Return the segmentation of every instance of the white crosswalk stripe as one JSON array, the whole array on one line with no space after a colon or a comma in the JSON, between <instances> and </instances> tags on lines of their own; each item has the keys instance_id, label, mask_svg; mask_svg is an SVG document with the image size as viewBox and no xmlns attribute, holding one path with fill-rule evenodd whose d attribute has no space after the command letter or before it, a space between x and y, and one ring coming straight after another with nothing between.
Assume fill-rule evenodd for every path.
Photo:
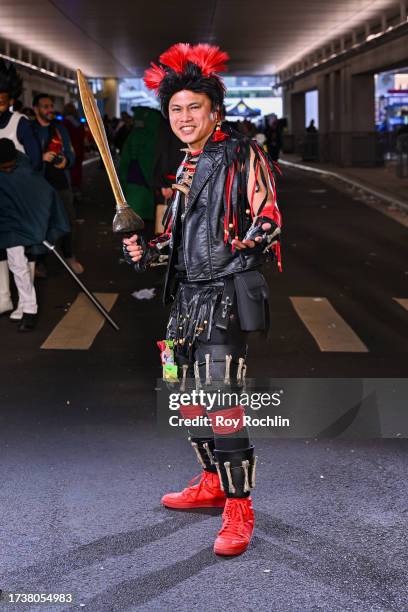
<instances>
[{"instance_id":1,"label":"white crosswalk stripe","mask_svg":"<svg viewBox=\"0 0 408 612\"><path fill-rule=\"evenodd\" d=\"M408 311L408 298L398 298L394 297L393 299L398 303L406 310Z\"/></svg>"},{"instance_id":2,"label":"white crosswalk stripe","mask_svg":"<svg viewBox=\"0 0 408 612\"><path fill-rule=\"evenodd\" d=\"M314 339L321 352L335 352L368 353L369 349L350 326L336 310L327 298L321 297L310 297L290 296L289 299L297 315L308 332ZM60 349L64 350L76 349L85 350L91 347L95 338L103 326L103 319L87 301L85 297L80 294L70 310L57 325L40 348L47 349ZM101 300L110 311L119 294L98 294ZM394 297L392 299L408 312L408 298L400 298Z\"/></svg>"},{"instance_id":3,"label":"white crosswalk stripe","mask_svg":"<svg viewBox=\"0 0 408 612\"><path fill-rule=\"evenodd\" d=\"M105 320L95 307L82 292L80 293L72 305L67 313L56 326L41 346L42 349L75 350L86 350L91 347L97 335L103 327ZM95 295L109 312L117 300L118 293L96 293Z\"/></svg>"},{"instance_id":4,"label":"white crosswalk stripe","mask_svg":"<svg viewBox=\"0 0 408 612\"><path fill-rule=\"evenodd\" d=\"M321 351L326 352L368 352L368 349L352 329L337 312L326 298L318 297L289 297L292 303L296 312L318 345Z\"/></svg>"}]
</instances>

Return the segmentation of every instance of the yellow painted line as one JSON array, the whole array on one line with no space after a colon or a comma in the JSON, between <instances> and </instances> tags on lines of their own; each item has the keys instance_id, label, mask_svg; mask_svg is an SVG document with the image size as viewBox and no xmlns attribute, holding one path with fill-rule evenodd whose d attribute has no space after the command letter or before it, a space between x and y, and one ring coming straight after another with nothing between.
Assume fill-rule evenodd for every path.
<instances>
[{"instance_id":1,"label":"yellow painted line","mask_svg":"<svg viewBox=\"0 0 408 612\"><path fill-rule=\"evenodd\" d=\"M402 307L408 311L408 298L392 298L398 303L399 303Z\"/></svg>"},{"instance_id":2,"label":"yellow painted line","mask_svg":"<svg viewBox=\"0 0 408 612\"><path fill-rule=\"evenodd\" d=\"M105 320L96 308L83 293L80 293L72 305L67 313L50 334L40 348L45 349L82 350L89 349L104 324ZM109 312L117 300L118 293L96 293L95 295Z\"/></svg>"},{"instance_id":3,"label":"yellow painted line","mask_svg":"<svg viewBox=\"0 0 408 612\"><path fill-rule=\"evenodd\" d=\"M316 297L289 297L298 315L317 343L321 351L330 352L368 352L368 349L351 328L337 312L326 298Z\"/></svg>"}]
</instances>

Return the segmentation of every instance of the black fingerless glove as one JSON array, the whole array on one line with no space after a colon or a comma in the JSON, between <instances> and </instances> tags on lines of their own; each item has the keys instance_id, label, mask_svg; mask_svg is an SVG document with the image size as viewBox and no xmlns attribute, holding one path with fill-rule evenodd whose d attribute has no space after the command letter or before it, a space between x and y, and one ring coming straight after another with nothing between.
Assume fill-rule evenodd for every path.
<instances>
[{"instance_id":1,"label":"black fingerless glove","mask_svg":"<svg viewBox=\"0 0 408 612\"><path fill-rule=\"evenodd\" d=\"M123 242L122 244L122 248L123 256L125 260L128 264L133 266L135 262L133 262L130 254L127 249L126 245Z\"/></svg>"},{"instance_id":2,"label":"black fingerless glove","mask_svg":"<svg viewBox=\"0 0 408 612\"><path fill-rule=\"evenodd\" d=\"M134 262L124 243L122 246L125 261L129 264L133 266L136 272L144 272L153 262L160 261L163 257L161 251L169 242L167 235L162 235L154 239L147 244L143 237L139 235L137 243L143 248L143 253L141 258L138 262Z\"/></svg>"},{"instance_id":3,"label":"black fingerless glove","mask_svg":"<svg viewBox=\"0 0 408 612\"><path fill-rule=\"evenodd\" d=\"M259 252L264 252L268 250L272 243L279 239L281 230L279 226L274 221L268 217L259 216L254 222L244 236L243 241L248 240L254 240L256 246L252 248L255 249ZM264 230L261 226L267 222L271 226L268 230ZM255 241L258 237L262 237L262 241Z\"/></svg>"}]
</instances>

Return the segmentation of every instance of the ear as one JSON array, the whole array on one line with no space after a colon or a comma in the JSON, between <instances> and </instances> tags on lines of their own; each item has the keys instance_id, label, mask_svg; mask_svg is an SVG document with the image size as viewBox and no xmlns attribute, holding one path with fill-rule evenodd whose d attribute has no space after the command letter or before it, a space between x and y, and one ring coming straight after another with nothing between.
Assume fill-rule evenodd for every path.
<instances>
[{"instance_id":1,"label":"ear","mask_svg":"<svg viewBox=\"0 0 408 612\"><path fill-rule=\"evenodd\" d=\"M211 113L211 119L217 122L221 120L220 119L221 116L219 107L216 107Z\"/></svg>"}]
</instances>

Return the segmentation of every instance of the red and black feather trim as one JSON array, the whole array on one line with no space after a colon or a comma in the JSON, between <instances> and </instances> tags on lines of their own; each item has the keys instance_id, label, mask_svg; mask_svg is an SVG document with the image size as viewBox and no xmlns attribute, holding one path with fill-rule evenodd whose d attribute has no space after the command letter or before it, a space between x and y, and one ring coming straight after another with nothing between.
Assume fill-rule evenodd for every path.
<instances>
[{"instance_id":1,"label":"red and black feather trim","mask_svg":"<svg viewBox=\"0 0 408 612\"><path fill-rule=\"evenodd\" d=\"M190 49L189 56L189 61L195 64L201 68L203 75L207 77L215 73L224 71L227 69L226 62L230 59L228 54L220 49L218 46L212 46L208 44L197 44Z\"/></svg>"},{"instance_id":2,"label":"red and black feather trim","mask_svg":"<svg viewBox=\"0 0 408 612\"><path fill-rule=\"evenodd\" d=\"M177 43L161 54L159 59L161 64L163 64L181 75L184 72L186 65L190 61L191 49L191 45L187 43Z\"/></svg>"},{"instance_id":3,"label":"red and black feather trim","mask_svg":"<svg viewBox=\"0 0 408 612\"><path fill-rule=\"evenodd\" d=\"M146 70L144 74L144 81L147 87L150 89L156 90L157 94L161 83L163 79L166 75L166 72L164 68L152 62L151 67Z\"/></svg>"},{"instance_id":4,"label":"red and black feather trim","mask_svg":"<svg viewBox=\"0 0 408 612\"><path fill-rule=\"evenodd\" d=\"M188 43L177 43L161 54L159 59L160 65L152 63L150 68L145 71L144 78L144 82L148 88L158 91L163 80L169 72L173 71L180 75L185 72L189 63L196 65L201 71L204 78L214 77L218 79L222 86L222 79L215 73L225 71L227 68L226 63L229 59L229 55L218 47L203 43L192 46Z\"/></svg>"}]
</instances>

